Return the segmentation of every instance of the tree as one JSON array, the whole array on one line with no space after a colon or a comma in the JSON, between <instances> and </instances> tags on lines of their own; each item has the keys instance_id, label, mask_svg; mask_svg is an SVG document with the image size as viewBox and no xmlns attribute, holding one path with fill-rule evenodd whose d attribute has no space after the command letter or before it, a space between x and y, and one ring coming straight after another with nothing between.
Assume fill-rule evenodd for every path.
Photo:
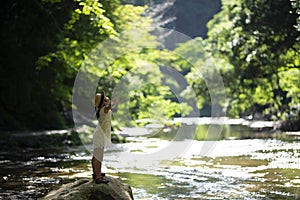
<instances>
[{"instance_id":1,"label":"tree","mask_svg":"<svg viewBox=\"0 0 300 200\"><path fill-rule=\"evenodd\" d=\"M13 0L4 2L1 7L1 59L0 68L1 72L0 87L0 94L1 98L0 103L1 115L0 119L1 129L11 129L43 126L48 127L54 125L63 126L61 115L57 112L52 110L59 110L59 102L56 101L56 96L51 96L51 90L57 89L54 87L55 81L55 70L51 68L47 68L42 75L36 68L36 63L39 57L55 50L57 45L60 41L60 36L63 25L68 17L70 12L76 5L71 1L65 1L64 3L52 1L32 1L31 3Z\"/></svg>"},{"instance_id":2,"label":"tree","mask_svg":"<svg viewBox=\"0 0 300 200\"><path fill-rule=\"evenodd\" d=\"M66 126L65 118L72 119L69 115L72 105L71 99L73 86L76 75L80 69L86 70L90 77L97 76L100 80L101 90L106 90L110 95L113 88L120 78L130 71L135 69L139 62L148 62L154 69L155 73L159 71L158 51L141 49L140 51L126 52L127 45L141 46L146 43L151 43L154 48L157 43L154 37L149 34L152 21L149 17L144 16L145 7L123 5L117 0L78 0L74 1L38 0L32 4L15 1L4 2L1 8L1 42L2 46L0 92L1 115L0 122L2 128L11 130L28 128L32 129L47 128L45 129L62 128ZM167 99L168 94L166 87L157 86L152 91L153 85L138 91L144 94L143 101L154 96L159 96L158 102L171 106L165 110L170 118L173 109L180 105ZM120 47L111 52L105 47L99 50L106 59L105 70L100 70L87 58L98 59L100 55L92 55L91 52L96 48L101 48L99 44L110 39ZM151 105L147 104L137 112L131 112L134 119L144 116L143 112ZM143 98L132 101L132 108L143 105L143 103L135 103ZM118 58L113 58L115 50L125 54ZM73 125L70 120L68 125ZM135 37L138 32L139 38Z\"/></svg>"},{"instance_id":3,"label":"tree","mask_svg":"<svg viewBox=\"0 0 300 200\"><path fill-rule=\"evenodd\" d=\"M290 89L298 87L299 83L298 78L292 78L288 81L282 78L289 76L293 73L298 74L299 68L299 29L296 28L299 26L299 5L294 1L290 2L283 0L275 1L261 0L257 1L235 0L231 1L223 0L222 10L208 23L208 37L205 41L199 40L195 40L202 55L207 55L212 57L215 64L220 70L223 76L228 98L228 113L232 116L238 116L262 111L265 115L276 118L284 118L284 113L288 113L290 108L299 103L299 94L295 93L295 89ZM197 89L198 81L195 79L190 82L195 85L194 89L204 96L203 91ZM189 49L189 44L184 44L180 49ZM193 78L193 71L187 76ZM208 104L207 99L200 104ZM197 59L197 56L190 55L193 59ZM207 62L201 57L202 61Z\"/></svg>"},{"instance_id":4,"label":"tree","mask_svg":"<svg viewBox=\"0 0 300 200\"><path fill-rule=\"evenodd\" d=\"M119 5L118 1L63 1L41 0L30 3L17 1L6 1L1 8L1 57L1 75L0 88L1 98L0 102L1 106L1 117L0 122L2 129L39 128L61 128L65 126L65 118L66 109L70 108L71 104L71 95L73 82L78 68L82 59L96 43L110 36L115 34L114 25L107 16L111 16L118 4ZM104 6L108 9L104 11Z\"/></svg>"},{"instance_id":5,"label":"tree","mask_svg":"<svg viewBox=\"0 0 300 200\"><path fill-rule=\"evenodd\" d=\"M156 49L159 45L155 36L149 33L154 30L151 18L147 17L140 17L145 10L145 7L140 7L129 5L125 5L116 10L117 15L121 17L116 22L123 31L119 34L118 39L111 39L99 44L90 54L83 65L84 69L91 74L97 75L96 79L99 79L99 90L105 87L110 96L117 98L119 100L118 107L114 113L118 121L119 125L130 125L135 124L135 119L154 118L158 121L163 122L176 114L189 114L190 108L185 104L180 104L174 99L169 87L162 84L163 80L163 76L161 72L161 67L167 66L174 57L170 51ZM127 116L128 112L127 102L129 100L130 116ZM87 99L91 98L91 94L84 94ZM90 82L94 82L92 76Z\"/></svg>"},{"instance_id":6,"label":"tree","mask_svg":"<svg viewBox=\"0 0 300 200\"><path fill-rule=\"evenodd\" d=\"M298 41L300 32L295 29L296 21L299 15L289 2L285 1L275 1L262 0L258 1L242 1L228 6L239 12L232 12L234 17L231 19L234 23L230 33L234 36L228 38L227 43L231 44L229 53L223 52L228 56L230 61L235 66L235 77L237 77L244 90L239 94L245 94L247 98L251 99L250 105L253 107L263 107L266 114L281 118L283 113L288 111L292 96L288 94L288 90L284 90L281 86L281 81L280 74L291 68L299 68L299 65L295 65L295 61L299 60L299 45Z\"/></svg>"}]
</instances>

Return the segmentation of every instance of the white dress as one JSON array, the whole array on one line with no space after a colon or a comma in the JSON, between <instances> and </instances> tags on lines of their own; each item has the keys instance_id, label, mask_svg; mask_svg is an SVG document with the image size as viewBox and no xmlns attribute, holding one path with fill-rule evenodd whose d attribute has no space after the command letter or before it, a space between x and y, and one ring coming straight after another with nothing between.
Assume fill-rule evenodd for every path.
<instances>
[{"instance_id":1,"label":"white dress","mask_svg":"<svg viewBox=\"0 0 300 200\"><path fill-rule=\"evenodd\" d=\"M98 123L96 128L93 134L93 148L99 148L106 147L110 146L111 142L111 110L107 111L109 112L107 113L104 112L104 108L103 106L100 110L100 116L98 119Z\"/></svg>"}]
</instances>

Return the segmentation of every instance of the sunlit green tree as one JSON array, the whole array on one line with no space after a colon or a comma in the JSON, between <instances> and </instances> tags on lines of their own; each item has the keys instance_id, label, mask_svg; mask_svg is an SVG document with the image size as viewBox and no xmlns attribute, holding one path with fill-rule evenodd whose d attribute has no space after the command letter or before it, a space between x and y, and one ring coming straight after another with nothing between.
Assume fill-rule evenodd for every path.
<instances>
[{"instance_id":1,"label":"sunlit green tree","mask_svg":"<svg viewBox=\"0 0 300 200\"><path fill-rule=\"evenodd\" d=\"M1 7L1 54L0 107L1 115L0 119L1 129L40 128L61 128L65 126L65 118L72 120L70 116L72 89L77 72L90 55L91 51L104 41L108 39L118 43L120 47L117 51L122 52L126 51L126 45L142 46L146 43L150 43L156 46L155 39L148 33L151 19L143 15L145 8L129 5L122 5L119 0L77 0L73 1L47 0L34 1L30 3L12 0L4 2ZM106 70L98 70L94 66L86 64L86 70L95 76L99 76L101 89L110 92L120 78L129 71L134 69L137 64L150 62L153 68L158 68L159 59L156 50L146 51L142 50L138 52L129 52L111 62L108 57L113 58L112 52L105 55L109 62L105 63ZM167 88L158 86L156 91L143 89L144 97L159 96L159 103L170 102L165 95ZM131 112L137 118L145 115L135 112ZM142 103L136 104L132 103L131 107L145 105ZM166 110L169 116L173 107ZM139 113L147 108L142 106ZM125 31L129 34L120 34ZM139 29L144 31L134 32ZM140 37L131 37L135 35Z\"/></svg>"},{"instance_id":2,"label":"sunlit green tree","mask_svg":"<svg viewBox=\"0 0 300 200\"><path fill-rule=\"evenodd\" d=\"M191 49L199 49L189 54L191 58L208 65L207 62L213 62L221 72L224 82L228 99L228 114L232 116L240 116L246 114L252 114L256 112L261 112L267 116L277 118L284 118L284 113L288 113L291 107L299 104L299 93L295 92L299 85L299 78L293 78L299 71L299 36L300 38L299 25L299 4L295 1L290 2L285 0L275 1L261 0L257 1L231 0L222 0L222 9L208 24L208 37L205 41L201 40L194 40L195 44L191 45L191 42L183 45L177 50L184 51ZM199 79L191 78L191 83L200 96L200 104L209 104L208 100L203 100L207 95L203 89L205 84ZM193 67L187 77L197 77L197 72L193 72ZM206 61L207 56L212 57L212 60ZM193 54L200 51L198 55Z\"/></svg>"},{"instance_id":3,"label":"sunlit green tree","mask_svg":"<svg viewBox=\"0 0 300 200\"><path fill-rule=\"evenodd\" d=\"M113 94L115 86L122 80L121 84L125 84L124 89L118 95L119 101L117 109L119 116L128 112L127 104L121 104L125 99L129 99L129 110L131 119L130 123L135 125L135 120L149 118L158 121L162 123L177 114L183 116L189 113L191 109L186 103L178 104L168 85L162 84L164 78L160 67L169 66L175 58L175 54L169 51L158 49L159 43L156 37L150 34L150 31L153 31L152 20L148 17L141 17L146 7L138 7L130 5L125 5L116 10L117 15L121 18L115 21L123 31L119 33L118 38L113 38L103 43L99 44L84 63L85 70L99 77L99 90L104 89L110 96ZM121 120L117 122L123 123ZM125 125L129 125L127 121Z\"/></svg>"}]
</instances>

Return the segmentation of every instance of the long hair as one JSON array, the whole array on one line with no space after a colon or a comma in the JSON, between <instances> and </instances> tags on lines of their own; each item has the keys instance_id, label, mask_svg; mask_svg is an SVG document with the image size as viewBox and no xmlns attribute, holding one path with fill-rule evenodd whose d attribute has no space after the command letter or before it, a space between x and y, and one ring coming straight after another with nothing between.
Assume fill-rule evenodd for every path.
<instances>
[{"instance_id":1,"label":"long hair","mask_svg":"<svg viewBox=\"0 0 300 200\"><path fill-rule=\"evenodd\" d=\"M96 114L96 118L99 119L100 115L100 111L103 105L104 102L104 98L105 94L103 90L100 94L101 94L101 97L99 105L96 107L95 108Z\"/></svg>"}]
</instances>

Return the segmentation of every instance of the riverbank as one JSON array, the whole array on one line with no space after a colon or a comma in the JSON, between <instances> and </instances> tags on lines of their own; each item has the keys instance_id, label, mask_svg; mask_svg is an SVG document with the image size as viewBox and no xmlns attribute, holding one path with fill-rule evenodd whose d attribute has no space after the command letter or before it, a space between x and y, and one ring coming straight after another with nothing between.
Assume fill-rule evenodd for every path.
<instances>
[{"instance_id":1,"label":"riverbank","mask_svg":"<svg viewBox=\"0 0 300 200\"><path fill-rule=\"evenodd\" d=\"M286 126L281 125L284 123L277 121L271 121L239 119L234 119L225 117L219 118L202 117L200 118L176 118L163 124L149 123L143 124L143 127L121 127L119 129L112 132L112 143L127 143L126 137L149 137L168 136L178 129L181 125L188 126L194 125L197 126L206 126L206 130L201 127L201 133L206 132L210 125L217 125L222 126L223 132L229 126L231 126L231 133L234 127L246 127L249 133L240 139L247 138L270 137L280 137L281 139L290 138L295 139L300 138L300 131L289 131ZM58 130L50 130L31 132L2 132L0 135L0 150L12 148L17 148L21 149L26 148L49 148L70 147L89 144L92 144L92 136L93 128L88 126L81 126L76 129ZM207 139L204 134L198 133L197 139ZM218 139L224 139L221 134ZM260 134L262 132L265 134ZM227 133L222 133L226 135Z\"/></svg>"},{"instance_id":2,"label":"riverbank","mask_svg":"<svg viewBox=\"0 0 300 200\"><path fill-rule=\"evenodd\" d=\"M91 127L83 126L77 129L59 130L50 130L31 132L1 132L0 137L0 150L10 149L39 148L49 148L72 147L92 143L93 130ZM126 138L112 132L112 143L123 143L127 142Z\"/></svg>"},{"instance_id":3,"label":"riverbank","mask_svg":"<svg viewBox=\"0 0 300 200\"><path fill-rule=\"evenodd\" d=\"M145 123L146 120L143 121L143 124L137 127L120 127L120 131L117 133L126 137L154 137L164 139L176 139L172 137L174 133L178 132L178 130L183 129L188 132L192 132L192 134L180 134L180 138L203 140L211 140L234 139L261 138L274 138L286 140L300 140L300 131L291 131L281 130L282 122L278 121L266 121L260 120L236 119L225 117L213 118L207 117L195 118L174 118L173 120L165 122L165 124L161 124L149 121L148 123ZM218 129L218 133L216 135L210 131L208 131L214 129Z\"/></svg>"}]
</instances>

